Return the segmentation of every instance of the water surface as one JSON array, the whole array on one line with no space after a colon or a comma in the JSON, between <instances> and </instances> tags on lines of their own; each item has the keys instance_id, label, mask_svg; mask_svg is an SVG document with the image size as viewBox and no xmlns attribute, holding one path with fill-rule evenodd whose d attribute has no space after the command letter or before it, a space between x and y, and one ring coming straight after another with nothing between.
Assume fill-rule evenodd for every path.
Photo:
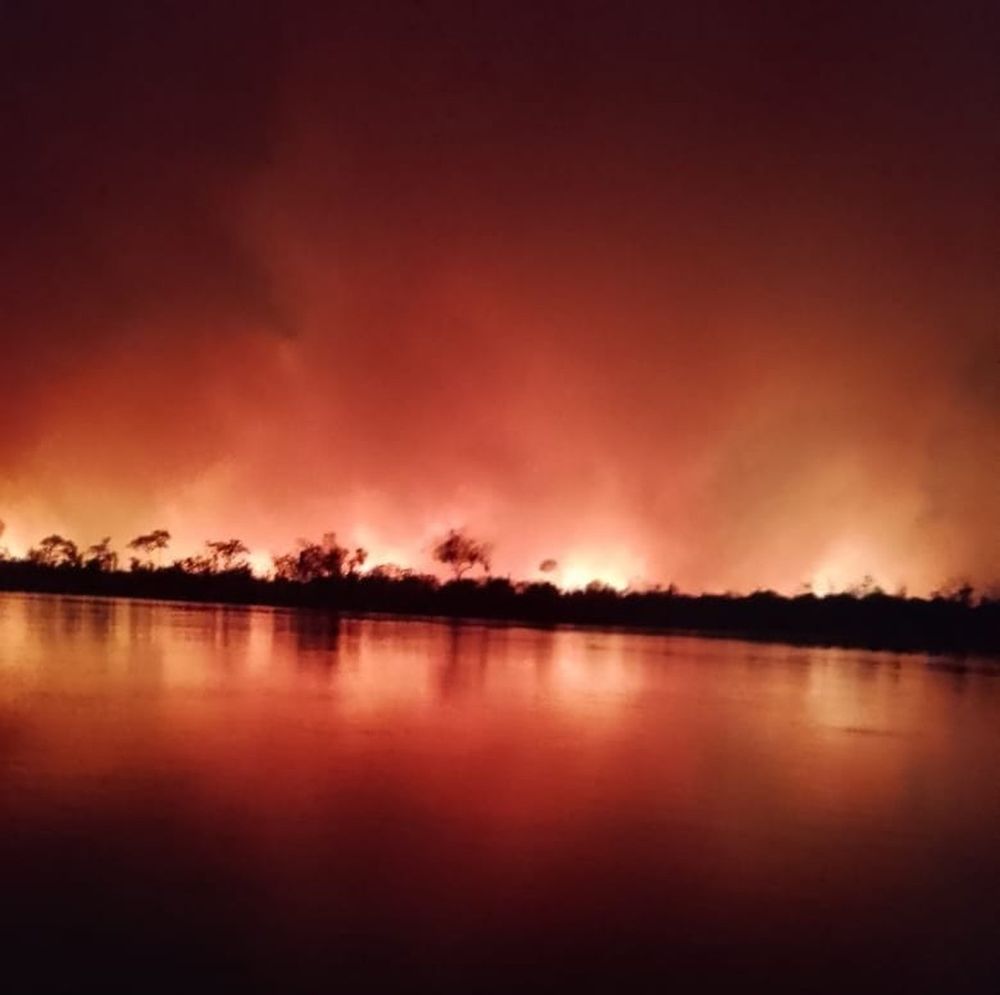
<instances>
[{"instance_id":1,"label":"water surface","mask_svg":"<svg viewBox=\"0 0 1000 995\"><path fill-rule=\"evenodd\" d=\"M0 595L0 946L16 991L81 991L102 982L135 990L215 990L228 983L286 991L389 986L397 990L653 990L763 984L773 989L1000 991L1000 679L987 663L677 637L346 618L279 610Z\"/></svg>"}]
</instances>

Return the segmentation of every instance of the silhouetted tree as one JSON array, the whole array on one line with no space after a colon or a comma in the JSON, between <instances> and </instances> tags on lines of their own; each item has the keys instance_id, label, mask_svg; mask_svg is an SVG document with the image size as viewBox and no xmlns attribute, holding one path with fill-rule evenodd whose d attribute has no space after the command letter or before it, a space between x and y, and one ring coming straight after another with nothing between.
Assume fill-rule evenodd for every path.
<instances>
[{"instance_id":1,"label":"silhouetted tree","mask_svg":"<svg viewBox=\"0 0 1000 995\"><path fill-rule=\"evenodd\" d=\"M300 538L298 550L273 558L275 576L279 579L304 583L308 583L315 580L340 578L343 573L345 562L348 562L349 551L337 543L335 533L329 532L324 534L320 543L314 543Z\"/></svg>"},{"instance_id":2,"label":"silhouetted tree","mask_svg":"<svg viewBox=\"0 0 1000 995\"><path fill-rule=\"evenodd\" d=\"M405 568L393 563L382 563L375 566L370 570L368 576L373 579L389 581L397 581L413 575L413 571L409 568Z\"/></svg>"},{"instance_id":3,"label":"silhouetted tree","mask_svg":"<svg viewBox=\"0 0 1000 995\"><path fill-rule=\"evenodd\" d=\"M847 593L856 598L864 598L875 594L879 594L883 593L871 574L865 574L861 581L852 585L847 589Z\"/></svg>"},{"instance_id":4,"label":"silhouetted tree","mask_svg":"<svg viewBox=\"0 0 1000 995\"><path fill-rule=\"evenodd\" d=\"M85 567L92 570L108 572L115 572L118 568L118 554L110 546L110 537L105 537L100 542L89 547L83 561Z\"/></svg>"},{"instance_id":5,"label":"silhouetted tree","mask_svg":"<svg viewBox=\"0 0 1000 995\"><path fill-rule=\"evenodd\" d=\"M353 575L360 573L368 557L367 551L361 547L357 547L350 555L347 561L347 568L349 573Z\"/></svg>"},{"instance_id":6,"label":"silhouetted tree","mask_svg":"<svg viewBox=\"0 0 1000 995\"><path fill-rule=\"evenodd\" d=\"M273 573L276 580L289 581L297 581L300 579L298 575L298 553L287 553L278 555L272 556Z\"/></svg>"},{"instance_id":7,"label":"silhouetted tree","mask_svg":"<svg viewBox=\"0 0 1000 995\"><path fill-rule=\"evenodd\" d=\"M52 534L41 540L37 546L30 549L28 553L29 561L40 565L54 567L78 567L82 564L78 548L74 542L57 534Z\"/></svg>"},{"instance_id":8,"label":"silhouetted tree","mask_svg":"<svg viewBox=\"0 0 1000 995\"><path fill-rule=\"evenodd\" d=\"M226 540L208 540L205 545L209 551L208 555L211 565L211 572L217 573L222 572L245 571L249 569L249 565L244 558L249 552L249 548L240 540L235 538Z\"/></svg>"},{"instance_id":9,"label":"silhouetted tree","mask_svg":"<svg viewBox=\"0 0 1000 995\"><path fill-rule=\"evenodd\" d=\"M966 606L971 606L974 600L975 588L966 578L957 578L951 580L938 589L932 591L931 597L956 602Z\"/></svg>"},{"instance_id":10,"label":"silhouetted tree","mask_svg":"<svg viewBox=\"0 0 1000 995\"><path fill-rule=\"evenodd\" d=\"M456 580L460 580L464 573L478 565L488 574L490 570L490 562L491 548L489 544L474 539L461 530L452 529L434 545L433 555L437 561L449 567L453 572Z\"/></svg>"},{"instance_id":11,"label":"silhouetted tree","mask_svg":"<svg viewBox=\"0 0 1000 995\"><path fill-rule=\"evenodd\" d=\"M161 551L168 547L172 535L166 529L157 529L150 533L138 536L128 543L128 548L146 554L145 564L137 558L132 559L132 568L152 565L152 554L156 554L158 561Z\"/></svg>"},{"instance_id":12,"label":"silhouetted tree","mask_svg":"<svg viewBox=\"0 0 1000 995\"><path fill-rule=\"evenodd\" d=\"M957 601L966 607L970 606L973 602L975 590L973 586L966 581L953 593L953 600Z\"/></svg>"},{"instance_id":13,"label":"silhouetted tree","mask_svg":"<svg viewBox=\"0 0 1000 995\"><path fill-rule=\"evenodd\" d=\"M213 572L214 566L211 556L196 554L174 561L173 567L182 572L188 574L208 574Z\"/></svg>"}]
</instances>

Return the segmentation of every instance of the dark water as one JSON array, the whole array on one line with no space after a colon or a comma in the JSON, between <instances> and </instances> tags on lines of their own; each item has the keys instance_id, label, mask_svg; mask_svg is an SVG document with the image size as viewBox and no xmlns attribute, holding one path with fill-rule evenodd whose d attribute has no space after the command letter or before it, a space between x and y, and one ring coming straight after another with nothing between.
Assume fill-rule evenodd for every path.
<instances>
[{"instance_id":1,"label":"dark water","mask_svg":"<svg viewBox=\"0 0 1000 995\"><path fill-rule=\"evenodd\" d=\"M267 991L700 990L765 986L771 990L1000 991L1000 679L983 663L685 638L329 618L278 611L0 595L0 937L6 990Z\"/></svg>"}]
</instances>

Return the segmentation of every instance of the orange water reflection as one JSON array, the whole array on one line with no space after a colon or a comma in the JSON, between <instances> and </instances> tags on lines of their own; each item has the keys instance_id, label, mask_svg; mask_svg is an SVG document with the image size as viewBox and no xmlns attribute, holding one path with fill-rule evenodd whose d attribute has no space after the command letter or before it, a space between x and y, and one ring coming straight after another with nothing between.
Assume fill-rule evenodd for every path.
<instances>
[{"instance_id":1,"label":"orange water reflection","mask_svg":"<svg viewBox=\"0 0 1000 995\"><path fill-rule=\"evenodd\" d=\"M350 619L270 610L1 596L0 606L0 801L9 833L0 854L17 948L41 959L38 936L53 935L96 970L162 955L181 979L202 968L309 988L320 978L407 979L445 986L507 981L525 970L556 985L572 978L732 979L774 974L807 980L869 970L956 983L988 977L997 964L992 937L1000 922L988 890L1000 883L1000 793L994 759L1000 755L1000 679L983 664L941 670L921 658L671 637Z\"/></svg>"}]
</instances>

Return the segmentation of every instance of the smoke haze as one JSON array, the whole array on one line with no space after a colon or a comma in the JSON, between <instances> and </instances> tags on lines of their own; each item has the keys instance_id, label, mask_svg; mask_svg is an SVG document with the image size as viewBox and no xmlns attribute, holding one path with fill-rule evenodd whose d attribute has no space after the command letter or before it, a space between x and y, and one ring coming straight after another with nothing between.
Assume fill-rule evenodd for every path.
<instances>
[{"instance_id":1,"label":"smoke haze","mask_svg":"<svg viewBox=\"0 0 1000 995\"><path fill-rule=\"evenodd\" d=\"M57 529L87 543L111 532L120 549L136 532L168 527L178 554L210 537L238 535L262 556L331 529L378 560L427 566L431 537L456 524L495 542L494 570L529 577L551 556L559 583L671 581L690 589L847 585L865 576L920 592L961 576L983 586L1000 579L1000 190L1000 17L994 4L603 4L336 4L334 12L299 4L189 4L13 4L3 69L5 231L0 272L0 517L16 550Z\"/></svg>"}]
</instances>

